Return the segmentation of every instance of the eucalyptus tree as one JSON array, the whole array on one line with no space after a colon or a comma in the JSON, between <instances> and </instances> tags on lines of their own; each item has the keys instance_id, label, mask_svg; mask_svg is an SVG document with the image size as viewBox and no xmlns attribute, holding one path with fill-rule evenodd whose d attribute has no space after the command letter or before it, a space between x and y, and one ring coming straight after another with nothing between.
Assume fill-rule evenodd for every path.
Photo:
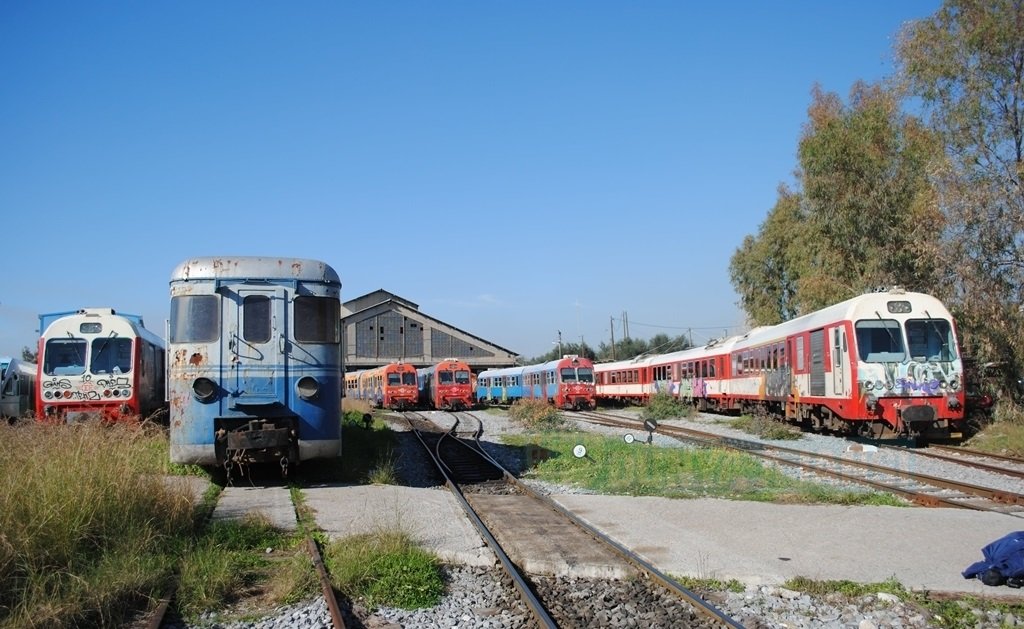
<instances>
[{"instance_id":1,"label":"eucalyptus tree","mask_svg":"<svg viewBox=\"0 0 1024 629\"><path fill-rule=\"evenodd\" d=\"M910 289L932 290L937 281L936 262L943 220L928 183L928 168L939 149L934 136L915 118L900 111L897 93L880 86L859 82L851 89L848 106L836 94L824 92L816 85L798 146L797 191L780 186L778 199L756 236L748 236L733 256L730 266L731 279L752 324L772 324L846 299L880 286L902 285Z\"/></svg>"},{"instance_id":2,"label":"eucalyptus tree","mask_svg":"<svg viewBox=\"0 0 1024 629\"><path fill-rule=\"evenodd\" d=\"M947 217L945 244L947 278L945 296L954 309L967 349L980 359L1009 361L1019 371L1024 363L1021 304L1024 299L1024 128L1024 2L1020 0L947 0L932 17L906 24L897 41L897 66L902 86L921 103L930 125L942 138L945 159L931 173L940 203Z\"/></svg>"}]
</instances>

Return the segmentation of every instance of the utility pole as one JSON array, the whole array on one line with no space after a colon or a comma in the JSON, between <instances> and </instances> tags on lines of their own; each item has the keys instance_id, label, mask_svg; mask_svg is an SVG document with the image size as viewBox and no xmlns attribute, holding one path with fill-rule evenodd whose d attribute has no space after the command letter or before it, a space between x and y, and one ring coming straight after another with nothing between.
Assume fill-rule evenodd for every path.
<instances>
[{"instance_id":1,"label":"utility pole","mask_svg":"<svg viewBox=\"0 0 1024 629\"><path fill-rule=\"evenodd\" d=\"M610 321L611 343L611 352L613 361L616 359L615 354L615 348L614 325L614 318L610 316Z\"/></svg>"},{"instance_id":2,"label":"utility pole","mask_svg":"<svg viewBox=\"0 0 1024 629\"><path fill-rule=\"evenodd\" d=\"M559 352L558 358L561 359L563 355L562 346L562 334L560 330L557 331L558 335L558 348Z\"/></svg>"},{"instance_id":3,"label":"utility pole","mask_svg":"<svg viewBox=\"0 0 1024 629\"><path fill-rule=\"evenodd\" d=\"M623 320L623 330L624 338L630 338L628 327L628 313L624 310L622 314Z\"/></svg>"}]
</instances>

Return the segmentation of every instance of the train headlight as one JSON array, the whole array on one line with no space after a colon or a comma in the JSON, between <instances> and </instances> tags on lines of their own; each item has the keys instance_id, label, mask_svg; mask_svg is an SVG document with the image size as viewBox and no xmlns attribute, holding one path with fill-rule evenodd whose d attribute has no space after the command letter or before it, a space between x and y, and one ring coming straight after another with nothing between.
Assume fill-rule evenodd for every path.
<instances>
[{"instance_id":1,"label":"train headlight","mask_svg":"<svg viewBox=\"0 0 1024 629\"><path fill-rule=\"evenodd\" d=\"M296 384L296 390L299 396L304 399L312 399L319 393L319 384L316 379L310 376L306 376L301 378L300 378Z\"/></svg>"},{"instance_id":2,"label":"train headlight","mask_svg":"<svg viewBox=\"0 0 1024 629\"><path fill-rule=\"evenodd\" d=\"M193 381L192 388L195 396L199 401L204 402L212 400L216 391L216 384L208 378L202 377Z\"/></svg>"},{"instance_id":3,"label":"train headlight","mask_svg":"<svg viewBox=\"0 0 1024 629\"><path fill-rule=\"evenodd\" d=\"M949 389L952 391L958 391L960 387L960 382L957 377L953 377L949 382Z\"/></svg>"},{"instance_id":4,"label":"train headlight","mask_svg":"<svg viewBox=\"0 0 1024 629\"><path fill-rule=\"evenodd\" d=\"M881 380L877 380L874 385L876 389L881 390L884 388L884 384Z\"/></svg>"},{"instance_id":5,"label":"train headlight","mask_svg":"<svg viewBox=\"0 0 1024 629\"><path fill-rule=\"evenodd\" d=\"M864 388L869 391L870 391L874 388L874 384L870 381L866 381L864 384Z\"/></svg>"},{"instance_id":6,"label":"train headlight","mask_svg":"<svg viewBox=\"0 0 1024 629\"><path fill-rule=\"evenodd\" d=\"M950 410L955 410L960 408L960 403L959 399L954 396L947 397L947 405Z\"/></svg>"}]
</instances>

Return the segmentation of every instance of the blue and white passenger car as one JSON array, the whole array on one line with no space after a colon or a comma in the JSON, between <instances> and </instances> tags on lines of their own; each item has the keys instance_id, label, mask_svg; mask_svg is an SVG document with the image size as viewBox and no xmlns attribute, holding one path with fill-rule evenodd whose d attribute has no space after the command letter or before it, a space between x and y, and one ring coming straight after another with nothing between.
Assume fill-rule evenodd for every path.
<instances>
[{"instance_id":1,"label":"blue and white passenger car","mask_svg":"<svg viewBox=\"0 0 1024 629\"><path fill-rule=\"evenodd\" d=\"M187 260L174 269L170 282L170 316L168 324L168 394L170 405L170 455L172 462L226 467L257 462L277 462L286 475L290 466L306 460L341 456L341 393L343 371L340 332L340 278L330 265L313 259L262 257L200 257Z\"/></svg>"}]
</instances>

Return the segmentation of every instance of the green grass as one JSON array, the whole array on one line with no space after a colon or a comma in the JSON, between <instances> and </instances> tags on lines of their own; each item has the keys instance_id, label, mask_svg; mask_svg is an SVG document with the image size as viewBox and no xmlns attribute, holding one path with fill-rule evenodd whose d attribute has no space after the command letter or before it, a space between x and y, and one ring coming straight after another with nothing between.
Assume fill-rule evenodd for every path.
<instances>
[{"instance_id":1,"label":"green grass","mask_svg":"<svg viewBox=\"0 0 1024 629\"><path fill-rule=\"evenodd\" d=\"M222 608L241 598L254 598L269 606L296 602L316 592L317 580L310 561L301 545L302 535L280 532L262 518L255 517L240 521L228 520L211 523L200 539L185 554L181 566L177 599L179 610L188 618L206 610Z\"/></svg>"},{"instance_id":2,"label":"green grass","mask_svg":"<svg viewBox=\"0 0 1024 629\"><path fill-rule=\"evenodd\" d=\"M993 420L985 423L981 431L966 442L965 446L987 452L1012 456L1024 457L1024 408L1008 400L1002 400L996 407Z\"/></svg>"},{"instance_id":3,"label":"green grass","mask_svg":"<svg viewBox=\"0 0 1024 629\"><path fill-rule=\"evenodd\" d=\"M903 505L898 498L883 493L843 491L830 486L796 480L762 464L750 455L723 449L663 448L640 443L626 444L622 440L586 433L547 432L533 435L506 435L504 440L507 444L522 447L525 453L534 453L527 462L533 465L529 476L556 483L569 484L607 494L689 498L708 497L790 503L819 503L853 505ZM586 447L588 456L579 460L571 454L573 446L579 443Z\"/></svg>"},{"instance_id":4,"label":"green grass","mask_svg":"<svg viewBox=\"0 0 1024 629\"><path fill-rule=\"evenodd\" d=\"M412 609L436 606L445 590L438 558L416 546L407 534L396 530L377 532L345 538L328 545L325 554L325 564L337 589L351 599L363 599L369 607L389 606Z\"/></svg>"}]
</instances>

